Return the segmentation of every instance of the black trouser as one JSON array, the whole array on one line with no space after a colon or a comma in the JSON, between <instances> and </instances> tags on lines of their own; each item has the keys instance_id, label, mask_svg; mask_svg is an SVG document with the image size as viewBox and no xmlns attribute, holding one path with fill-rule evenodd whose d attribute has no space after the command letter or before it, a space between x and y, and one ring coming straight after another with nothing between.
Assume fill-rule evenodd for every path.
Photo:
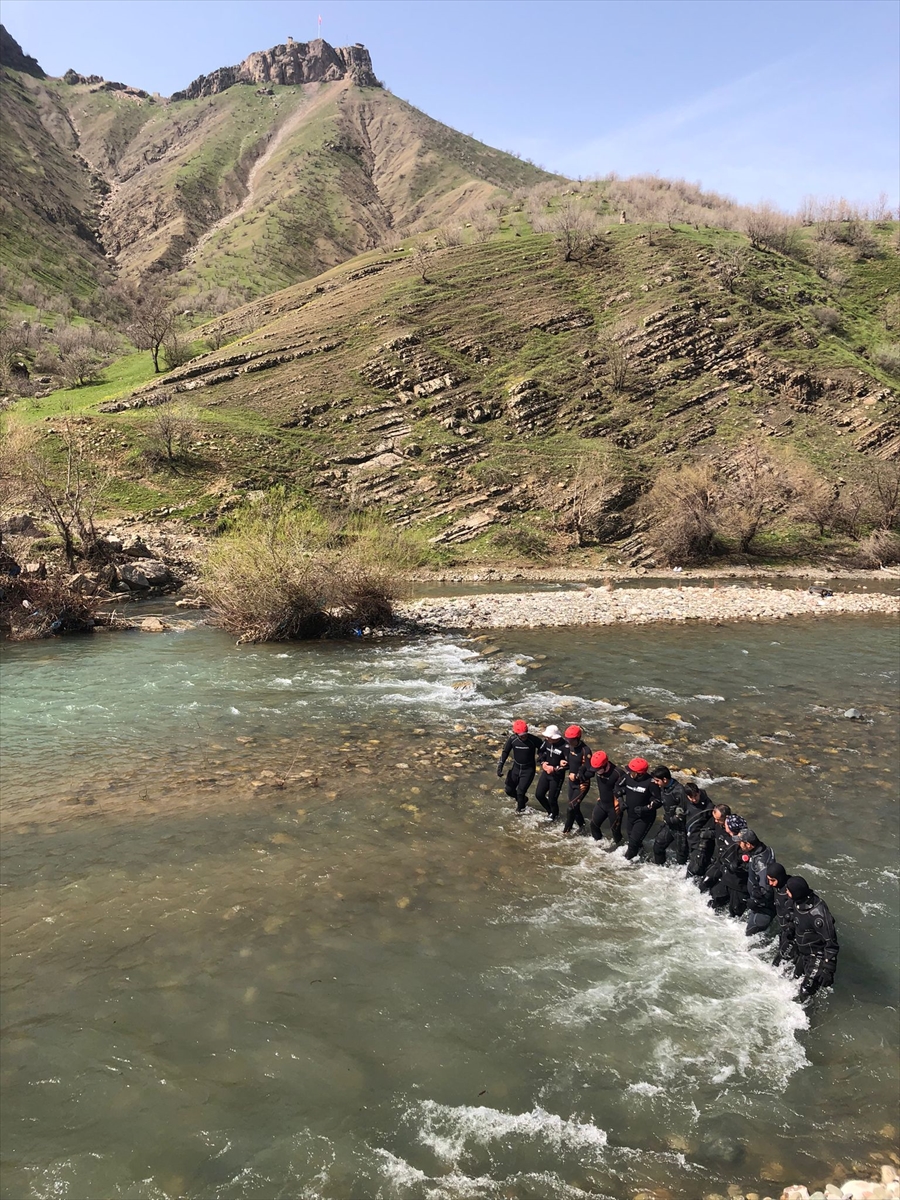
<instances>
[{"instance_id":1,"label":"black trouser","mask_svg":"<svg viewBox=\"0 0 900 1200\"><path fill-rule=\"evenodd\" d=\"M535 791L535 798L547 812L552 819L557 819L559 815L559 807L558 800L565 775L564 771L549 773L541 771Z\"/></svg>"},{"instance_id":2,"label":"black trouser","mask_svg":"<svg viewBox=\"0 0 900 1200\"><path fill-rule=\"evenodd\" d=\"M654 861L656 865L664 865L666 861L666 851L674 842L674 847L676 862L682 865L687 864L687 844L685 830L674 828L668 825L664 825L655 838L653 846Z\"/></svg>"},{"instance_id":3,"label":"black trouser","mask_svg":"<svg viewBox=\"0 0 900 1200\"><path fill-rule=\"evenodd\" d=\"M746 911L748 904L747 892L728 887L728 902L729 914L733 917L742 917Z\"/></svg>"},{"instance_id":4,"label":"black trouser","mask_svg":"<svg viewBox=\"0 0 900 1200\"><path fill-rule=\"evenodd\" d=\"M624 858L631 860L637 856L646 837L655 822L655 812L650 819L633 819L629 816L627 825L628 839L628 847Z\"/></svg>"},{"instance_id":5,"label":"black trouser","mask_svg":"<svg viewBox=\"0 0 900 1200\"><path fill-rule=\"evenodd\" d=\"M605 803L598 798L592 813L590 825L592 835L595 840L600 840L602 836L602 827L605 821L609 820L611 837L617 846L621 843L622 839L621 827L622 823L622 811L617 811L614 802L611 800Z\"/></svg>"},{"instance_id":6,"label":"black trouser","mask_svg":"<svg viewBox=\"0 0 900 1200\"><path fill-rule=\"evenodd\" d=\"M710 857L711 849L706 842L702 842L689 853L687 868L687 877L695 882L703 877L706 871Z\"/></svg>"},{"instance_id":7,"label":"black trouser","mask_svg":"<svg viewBox=\"0 0 900 1200\"><path fill-rule=\"evenodd\" d=\"M528 798L527 793L535 774L535 767L519 766L514 764L506 776L505 783L505 791L508 796L516 800L517 811L523 811L527 806Z\"/></svg>"},{"instance_id":8,"label":"black trouser","mask_svg":"<svg viewBox=\"0 0 900 1200\"><path fill-rule=\"evenodd\" d=\"M577 824L581 832L585 832L585 819L581 807L581 802L587 793L587 787L578 781L569 780L568 787L568 804L563 832L567 833L572 829L573 824Z\"/></svg>"}]
</instances>

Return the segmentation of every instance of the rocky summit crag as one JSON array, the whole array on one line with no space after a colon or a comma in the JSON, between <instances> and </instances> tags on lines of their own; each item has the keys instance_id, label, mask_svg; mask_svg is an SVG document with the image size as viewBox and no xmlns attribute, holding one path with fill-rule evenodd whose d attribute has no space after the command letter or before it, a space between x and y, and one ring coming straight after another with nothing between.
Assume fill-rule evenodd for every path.
<instances>
[{"instance_id":1,"label":"rocky summit crag","mask_svg":"<svg viewBox=\"0 0 900 1200\"><path fill-rule=\"evenodd\" d=\"M201 75L184 90L173 93L172 101L194 99L219 93L237 84L264 84L297 85L308 83L335 82L346 78L359 87L381 87L373 71L369 51L361 44L335 48L320 38L307 43L294 41L290 36L286 43L267 50L251 54L239 65L220 68L208 75Z\"/></svg>"}]
</instances>

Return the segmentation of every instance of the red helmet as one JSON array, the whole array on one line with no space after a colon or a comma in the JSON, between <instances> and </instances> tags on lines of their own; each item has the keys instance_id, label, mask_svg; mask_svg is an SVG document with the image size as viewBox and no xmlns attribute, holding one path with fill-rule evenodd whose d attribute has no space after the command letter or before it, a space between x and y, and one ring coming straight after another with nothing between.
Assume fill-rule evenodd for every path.
<instances>
[{"instance_id":1,"label":"red helmet","mask_svg":"<svg viewBox=\"0 0 900 1200\"><path fill-rule=\"evenodd\" d=\"M512 729L515 734L520 735L527 733L528 729L527 721L521 720L515 720L512 725Z\"/></svg>"},{"instance_id":2,"label":"red helmet","mask_svg":"<svg viewBox=\"0 0 900 1200\"><path fill-rule=\"evenodd\" d=\"M609 762L607 753L602 751L593 752L591 759L591 766L594 768L600 768L606 765Z\"/></svg>"},{"instance_id":3,"label":"red helmet","mask_svg":"<svg viewBox=\"0 0 900 1200\"><path fill-rule=\"evenodd\" d=\"M566 728L564 735L566 739L577 740L581 738L582 734L582 728L578 725L571 725Z\"/></svg>"},{"instance_id":4,"label":"red helmet","mask_svg":"<svg viewBox=\"0 0 900 1200\"><path fill-rule=\"evenodd\" d=\"M649 766L647 760L639 757L635 757L628 763L628 769L634 773L639 774L647 771Z\"/></svg>"}]
</instances>

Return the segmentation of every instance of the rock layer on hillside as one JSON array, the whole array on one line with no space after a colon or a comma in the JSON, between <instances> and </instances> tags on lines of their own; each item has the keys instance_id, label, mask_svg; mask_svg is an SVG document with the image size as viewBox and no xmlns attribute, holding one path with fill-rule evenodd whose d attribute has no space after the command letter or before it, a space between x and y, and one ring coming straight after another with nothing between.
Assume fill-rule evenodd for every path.
<instances>
[{"instance_id":1,"label":"rock layer on hillside","mask_svg":"<svg viewBox=\"0 0 900 1200\"><path fill-rule=\"evenodd\" d=\"M380 84L374 74L368 50L359 43L346 47L333 47L321 38L307 43L288 38L288 42L265 51L251 53L240 65L222 67L207 75L201 75L182 91L173 93L171 100L177 101L214 95L238 84L282 84L293 85L317 82L331 82L347 79L358 86L379 88Z\"/></svg>"}]
</instances>

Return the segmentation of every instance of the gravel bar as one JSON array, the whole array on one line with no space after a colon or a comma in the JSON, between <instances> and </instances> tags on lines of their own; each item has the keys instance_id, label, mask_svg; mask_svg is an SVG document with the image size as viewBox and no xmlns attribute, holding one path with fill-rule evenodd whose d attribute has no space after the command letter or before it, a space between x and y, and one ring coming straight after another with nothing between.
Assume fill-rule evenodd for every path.
<instances>
[{"instance_id":1,"label":"gravel bar","mask_svg":"<svg viewBox=\"0 0 900 1200\"><path fill-rule=\"evenodd\" d=\"M434 629L467 629L532 628L574 625L647 624L656 622L774 620L791 617L854 614L900 614L900 598L883 594L838 593L826 597L803 590L782 590L736 586L716 587L614 589L603 586L561 593L534 592L420 599L397 606L397 616L412 623Z\"/></svg>"}]
</instances>

